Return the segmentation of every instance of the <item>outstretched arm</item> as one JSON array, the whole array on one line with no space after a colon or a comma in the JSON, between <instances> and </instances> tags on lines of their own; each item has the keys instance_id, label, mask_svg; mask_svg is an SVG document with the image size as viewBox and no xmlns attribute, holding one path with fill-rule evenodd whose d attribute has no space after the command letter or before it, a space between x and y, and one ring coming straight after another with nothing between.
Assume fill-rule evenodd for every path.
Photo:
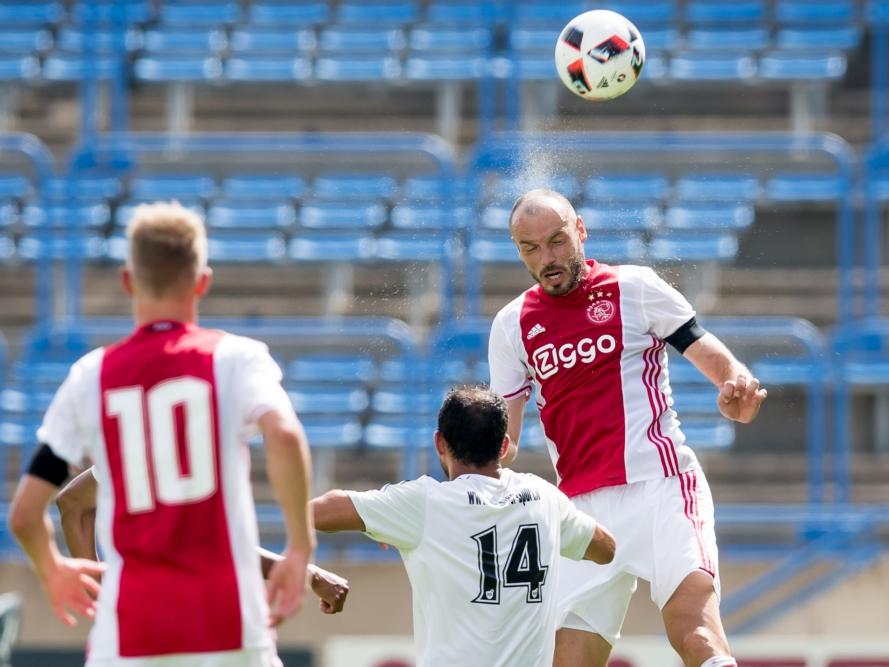
<instances>
[{"instance_id":1,"label":"outstretched arm","mask_svg":"<svg viewBox=\"0 0 889 667\"><path fill-rule=\"evenodd\" d=\"M65 542L72 557L81 558L98 561L95 542L95 523L97 496L97 484L91 468L87 469L72 480L56 495L56 503L60 512L61 524Z\"/></svg>"},{"instance_id":2,"label":"outstretched arm","mask_svg":"<svg viewBox=\"0 0 889 667\"><path fill-rule=\"evenodd\" d=\"M720 412L727 418L743 423L748 423L754 420L758 414L762 403L767 398L767 391L760 387L758 379L754 378L749 369L735 358L731 351L713 334L706 333L687 347L683 354L690 361L719 389L719 395L717 401Z\"/></svg>"},{"instance_id":3,"label":"outstretched arm","mask_svg":"<svg viewBox=\"0 0 889 667\"><path fill-rule=\"evenodd\" d=\"M357 531L365 531L366 527L351 498L343 490L331 490L319 497L312 500L310 504L313 514L316 529L324 532Z\"/></svg>"},{"instance_id":4,"label":"outstretched arm","mask_svg":"<svg viewBox=\"0 0 889 667\"><path fill-rule=\"evenodd\" d=\"M615 537L605 528L601 524L597 524L595 531L583 556L583 560L589 560L601 564L605 564L609 563L613 560L616 550Z\"/></svg>"},{"instance_id":5,"label":"outstretched arm","mask_svg":"<svg viewBox=\"0 0 889 667\"><path fill-rule=\"evenodd\" d=\"M349 584L346 579L311 563L307 567L307 573L308 583L313 592L319 599L319 606L322 612L328 614L340 613L343 609L349 592ZM260 556L262 573L264 578L268 578L272 565L283 558L279 555L260 547L258 551Z\"/></svg>"},{"instance_id":6,"label":"outstretched arm","mask_svg":"<svg viewBox=\"0 0 889 667\"><path fill-rule=\"evenodd\" d=\"M517 457L519 441L522 428L524 411L528 398L526 393L523 393L507 402L508 425L507 431L510 441L506 453L502 459L501 464L508 467Z\"/></svg>"}]
</instances>

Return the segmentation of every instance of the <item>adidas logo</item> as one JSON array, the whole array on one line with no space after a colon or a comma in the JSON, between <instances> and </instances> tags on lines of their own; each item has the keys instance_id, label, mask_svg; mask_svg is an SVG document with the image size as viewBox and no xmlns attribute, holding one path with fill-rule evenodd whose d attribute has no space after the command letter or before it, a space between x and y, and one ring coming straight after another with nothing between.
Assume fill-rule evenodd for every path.
<instances>
[{"instance_id":1,"label":"adidas logo","mask_svg":"<svg viewBox=\"0 0 889 667\"><path fill-rule=\"evenodd\" d=\"M535 324L530 330L527 335L525 339L529 340L538 335L545 332L547 330L543 326L539 324Z\"/></svg>"}]
</instances>

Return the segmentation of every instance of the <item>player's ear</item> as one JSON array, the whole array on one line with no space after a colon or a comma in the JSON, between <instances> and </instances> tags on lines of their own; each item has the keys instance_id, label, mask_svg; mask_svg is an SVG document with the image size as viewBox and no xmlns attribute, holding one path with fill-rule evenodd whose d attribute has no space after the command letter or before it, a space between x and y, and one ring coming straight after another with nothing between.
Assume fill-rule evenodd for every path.
<instances>
[{"instance_id":1,"label":"player's ear","mask_svg":"<svg viewBox=\"0 0 889 667\"><path fill-rule=\"evenodd\" d=\"M436 430L434 434L434 441L435 447L439 457L444 457L448 450L448 446L446 441L444 437L440 431Z\"/></svg>"},{"instance_id":2,"label":"player's ear","mask_svg":"<svg viewBox=\"0 0 889 667\"><path fill-rule=\"evenodd\" d=\"M503 444L502 443L498 458L498 461L502 460L507 454L511 443L511 439L508 434L504 436Z\"/></svg>"},{"instance_id":3,"label":"player's ear","mask_svg":"<svg viewBox=\"0 0 889 667\"><path fill-rule=\"evenodd\" d=\"M123 291L129 296L133 296L134 293L133 278L132 272L127 265L121 267L119 274Z\"/></svg>"},{"instance_id":4,"label":"player's ear","mask_svg":"<svg viewBox=\"0 0 889 667\"><path fill-rule=\"evenodd\" d=\"M204 267L199 274L195 286L195 296L202 297L208 293L212 282L212 269L209 267Z\"/></svg>"},{"instance_id":5,"label":"player's ear","mask_svg":"<svg viewBox=\"0 0 889 667\"><path fill-rule=\"evenodd\" d=\"M587 238L587 232L584 221L579 214L576 221L576 227L578 235L581 241L585 241Z\"/></svg>"}]
</instances>

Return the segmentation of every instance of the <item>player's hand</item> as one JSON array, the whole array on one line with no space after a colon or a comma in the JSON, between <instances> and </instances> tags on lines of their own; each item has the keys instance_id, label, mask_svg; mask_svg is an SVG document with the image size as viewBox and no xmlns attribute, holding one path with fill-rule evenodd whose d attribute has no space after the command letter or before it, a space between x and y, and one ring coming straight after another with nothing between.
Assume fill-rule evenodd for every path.
<instances>
[{"instance_id":1,"label":"player's hand","mask_svg":"<svg viewBox=\"0 0 889 667\"><path fill-rule=\"evenodd\" d=\"M348 581L344 578L314 565L310 573L310 584L313 592L319 599L319 607L324 614L334 614L342 611L350 589Z\"/></svg>"},{"instance_id":2,"label":"player's hand","mask_svg":"<svg viewBox=\"0 0 889 667\"><path fill-rule=\"evenodd\" d=\"M75 614L91 619L95 618L96 608L96 600L102 588L96 579L107 569L104 564L85 559L59 557L41 578L54 612L64 624L72 627L78 624Z\"/></svg>"},{"instance_id":3,"label":"player's hand","mask_svg":"<svg viewBox=\"0 0 889 667\"><path fill-rule=\"evenodd\" d=\"M754 420L758 414L762 403L767 398L767 391L760 387L758 379L739 375L736 380L728 380L722 385L717 402L720 412L729 419L743 423L748 423Z\"/></svg>"},{"instance_id":4,"label":"player's hand","mask_svg":"<svg viewBox=\"0 0 889 667\"><path fill-rule=\"evenodd\" d=\"M276 626L299 611L302 605L306 588L306 570L311 550L303 550L289 549L282 554L283 558L273 564L269 573L267 593L270 610L270 622L272 626Z\"/></svg>"}]
</instances>

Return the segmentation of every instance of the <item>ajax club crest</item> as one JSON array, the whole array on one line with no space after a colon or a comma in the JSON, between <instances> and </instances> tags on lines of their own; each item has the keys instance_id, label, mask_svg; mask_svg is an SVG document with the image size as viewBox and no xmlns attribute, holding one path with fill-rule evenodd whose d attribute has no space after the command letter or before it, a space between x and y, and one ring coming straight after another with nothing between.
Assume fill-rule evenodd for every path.
<instances>
[{"instance_id":1,"label":"ajax club crest","mask_svg":"<svg viewBox=\"0 0 889 667\"><path fill-rule=\"evenodd\" d=\"M615 313L615 307L614 303L608 300L601 299L591 303L587 309L587 316L590 321L595 324L603 324L611 320Z\"/></svg>"}]
</instances>

